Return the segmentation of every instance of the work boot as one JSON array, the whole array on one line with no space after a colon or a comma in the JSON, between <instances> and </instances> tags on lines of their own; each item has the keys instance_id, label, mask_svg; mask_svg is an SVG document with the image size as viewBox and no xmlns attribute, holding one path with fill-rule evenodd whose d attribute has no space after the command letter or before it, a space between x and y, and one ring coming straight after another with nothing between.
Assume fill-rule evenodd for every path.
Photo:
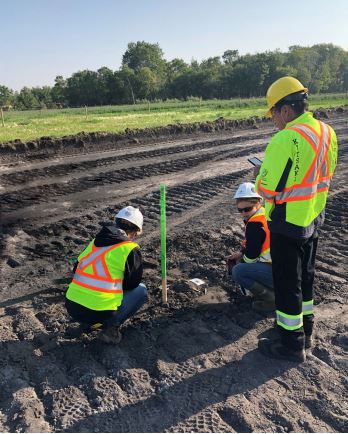
<instances>
[{"instance_id":1,"label":"work boot","mask_svg":"<svg viewBox=\"0 0 348 434\"><path fill-rule=\"evenodd\" d=\"M119 344L122 338L122 335L120 331L118 326L111 326L101 331L99 335L99 339L103 342L109 344Z\"/></svg>"},{"instance_id":2,"label":"work boot","mask_svg":"<svg viewBox=\"0 0 348 434\"><path fill-rule=\"evenodd\" d=\"M258 343L258 348L261 353L267 357L295 362L300 363L304 362L306 359L306 355L304 349L296 351L286 347L278 340L274 340L266 338L261 338Z\"/></svg>"},{"instance_id":3,"label":"work boot","mask_svg":"<svg viewBox=\"0 0 348 434\"><path fill-rule=\"evenodd\" d=\"M313 342L312 335L305 335L305 349L310 349L312 346Z\"/></svg>"},{"instance_id":4,"label":"work boot","mask_svg":"<svg viewBox=\"0 0 348 434\"><path fill-rule=\"evenodd\" d=\"M253 310L260 313L266 313L271 312L275 310L275 297L274 292L270 287L265 286L258 282L254 282L252 286L248 289L252 294L254 298L252 305Z\"/></svg>"}]
</instances>

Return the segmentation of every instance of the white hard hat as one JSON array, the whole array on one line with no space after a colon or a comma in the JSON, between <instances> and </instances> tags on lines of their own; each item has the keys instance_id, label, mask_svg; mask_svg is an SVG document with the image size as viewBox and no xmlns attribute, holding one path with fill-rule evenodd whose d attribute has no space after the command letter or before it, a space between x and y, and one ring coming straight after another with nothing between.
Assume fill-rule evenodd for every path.
<instances>
[{"instance_id":1,"label":"white hard hat","mask_svg":"<svg viewBox=\"0 0 348 434\"><path fill-rule=\"evenodd\" d=\"M143 216L141 212L138 208L134 208L133 206L128 206L123 208L116 214L115 218L118 218L123 219L130 222L139 228L140 232L142 231L143 223Z\"/></svg>"},{"instance_id":2,"label":"white hard hat","mask_svg":"<svg viewBox=\"0 0 348 434\"><path fill-rule=\"evenodd\" d=\"M234 199L239 199L246 198L244 199L251 198L262 198L255 190L255 186L253 183L247 182L246 183L242 183L238 188L234 196Z\"/></svg>"}]
</instances>

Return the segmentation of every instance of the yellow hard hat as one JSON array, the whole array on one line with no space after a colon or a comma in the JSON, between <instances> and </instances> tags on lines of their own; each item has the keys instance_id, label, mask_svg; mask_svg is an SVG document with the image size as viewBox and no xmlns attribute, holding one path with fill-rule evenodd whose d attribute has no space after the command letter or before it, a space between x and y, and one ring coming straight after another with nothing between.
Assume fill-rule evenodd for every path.
<instances>
[{"instance_id":1,"label":"yellow hard hat","mask_svg":"<svg viewBox=\"0 0 348 434\"><path fill-rule=\"evenodd\" d=\"M271 117L271 110L275 105L277 103L287 96L292 94L301 92L308 93L308 89L304 87L300 81L293 77L287 76L279 79L274 82L268 89L266 96L268 108L266 115L266 117Z\"/></svg>"}]
</instances>

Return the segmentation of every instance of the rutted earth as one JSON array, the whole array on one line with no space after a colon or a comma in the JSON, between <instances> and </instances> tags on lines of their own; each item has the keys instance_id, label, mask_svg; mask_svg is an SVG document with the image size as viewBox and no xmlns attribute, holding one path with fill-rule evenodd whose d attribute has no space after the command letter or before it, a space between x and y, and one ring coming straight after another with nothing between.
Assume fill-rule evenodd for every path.
<instances>
[{"instance_id":1,"label":"rutted earth","mask_svg":"<svg viewBox=\"0 0 348 434\"><path fill-rule=\"evenodd\" d=\"M316 280L316 329L315 346L306 363L299 365L266 359L256 350L258 337L272 334L273 317L266 318L252 312L250 299L241 296L237 287L225 278L225 258L231 250L239 248L244 230L233 208L232 194L238 184L253 177L248 156L261 156L274 129L271 123L258 121L227 124L222 120L198 127L171 127L116 136L87 135L56 141L47 138L26 145L18 141L1 147L0 188L2 227L0 321L0 431L23 432L290 432L346 432L348 424L347 392L348 354L347 298L348 204L348 138L347 109L318 113L336 129L339 141L339 161L328 201L326 222L321 231ZM117 209L127 204L139 206L145 214L144 233L140 239L146 266L144 281L149 289L149 303L122 327L123 339L119 345L110 346L99 341L97 334L77 337L71 332L76 325L71 322L64 309L64 293L69 279L72 261L104 222L109 221ZM159 251L159 185L163 181L167 186L168 266L169 306L161 303ZM204 288L193 288L186 282L195 276L207 282Z\"/></svg>"}]
</instances>

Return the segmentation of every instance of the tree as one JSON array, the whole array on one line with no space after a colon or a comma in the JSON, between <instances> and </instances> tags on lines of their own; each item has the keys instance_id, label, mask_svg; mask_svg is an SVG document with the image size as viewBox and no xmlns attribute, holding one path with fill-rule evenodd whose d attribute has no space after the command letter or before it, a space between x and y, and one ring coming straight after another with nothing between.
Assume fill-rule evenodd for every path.
<instances>
[{"instance_id":1,"label":"tree","mask_svg":"<svg viewBox=\"0 0 348 434\"><path fill-rule=\"evenodd\" d=\"M0 85L0 107L3 106L8 106L13 104L14 96L14 95L13 91L6 87L7 86Z\"/></svg>"},{"instance_id":2,"label":"tree","mask_svg":"<svg viewBox=\"0 0 348 434\"><path fill-rule=\"evenodd\" d=\"M126 94L128 97L128 102L130 102L134 104L136 103L136 96L135 92L136 82L136 76L134 70L130 68L126 65L124 65L121 70L120 73L120 78L124 81L125 85Z\"/></svg>"},{"instance_id":3,"label":"tree","mask_svg":"<svg viewBox=\"0 0 348 434\"><path fill-rule=\"evenodd\" d=\"M167 98L178 97L177 87L177 82L178 78L186 74L190 70L190 66L183 60L178 58L176 58L171 61L167 63L167 70L165 88L165 95Z\"/></svg>"},{"instance_id":4,"label":"tree","mask_svg":"<svg viewBox=\"0 0 348 434\"><path fill-rule=\"evenodd\" d=\"M128 43L127 49L123 56L122 61L122 66L127 66L135 72L139 72L141 68L147 67L152 71L162 76L164 75L166 68L166 63L163 57L163 52L158 44L151 44L144 41L139 41L135 43L134 42Z\"/></svg>"},{"instance_id":5,"label":"tree","mask_svg":"<svg viewBox=\"0 0 348 434\"><path fill-rule=\"evenodd\" d=\"M51 94L53 102L61 106L61 105L65 105L67 102L67 81L62 77L64 76L56 76L55 80L55 84L53 88L52 89Z\"/></svg>"},{"instance_id":6,"label":"tree","mask_svg":"<svg viewBox=\"0 0 348 434\"><path fill-rule=\"evenodd\" d=\"M201 91L199 96L205 99L218 98L222 98L221 83L221 78L222 66L220 56L212 57L202 61L200 65L200 74L197 74L197 78L200 82Z\"/></svg>"},{"instance_id":7,"label":"tree","mask_svg":"<svg viewBox=\"0 0 348 434\"><path fill-rule=\"evenodd\" d=\"M15 107L20 110L32 109L36 109L40 108L40 104L39 102L33 93L32 90L26 87L23 87L20 92L16 96L15 103Z\"/></svg>"},{"instance_id":8,"label":"tree","mask_svg":"<svg viewBox=\"0 0 348 434\"><path fill-rule=\"evenodd\" d=\"M122 71L115 71L109 81L110 100L110 104L120 104L129 103L130 99L129 100L128 89L129 86L122 75Z\"/></svg>"},{"instance_id":9,"label":"tree","mask_svg":"<svg viewBox=\"0 0 348 434\"><path fill-rule=\"evenodd\" d=\"M339 86L339 90L347 92L348 90L348 53L346 53L342 60L341 65L340 63L339 78L340 79Z\"/></svg>"},{"instance_id":10,"label":"tree","mask_svg":"<svg viewBox=\"0 0 348 434\"><path fill-rule=\"evenodd\" d=\"M53 106L53 102L51 93L52 89L52 88L48 86L43 86L45 87L35 87L31 89L31 92L38 102L40 108L52 108Z\"/></svg>"},{"instance_id":11,"label":"tree","mask_svg":"<svg viewBox=\"0 0 348 434\"><path fill-rule=\"evenodd\" d=\"M224 63L227 64L232 64L238 59L239 55L239 54L238 50L227 50L223 53L222 58Z\"/></svg>"},{"instance_id":12,"label":"tree","mask_svg":"<svg viewBox=\"0 0 348 434\"><path fill-rule=\"evenodd\" d=\"M104 105L111 104L112 100L112 89L114 77L113 71L107 67L103 67L97 70L97 79L98 83L97 90L99 97L100 104Z\"/></svg>"},{"instance_id":13,"label":"tree","mask_svg":"<svg viewBox=\"0 0 348 434\"><path fill-rule=\"evenodd\" d=\"M85 105L92 106L96 105L101 104L101 98L98 87L98 76L97 72L88 70L84 70L73 74L70 78L67 79L67 87L66 92L69 103L73 106L80 106Z\"/></svg>"},{"instance_id":14,"label":"tree","mask_svg":"<svg viewBox=\"0 0 348 434\"><path fill-rule=\"evenodd\" d=\"M146 94L155 97L160 95L166 79L167 64L163 57L163 52L158 44L151 44L144 41L139 41L135 43L129 43L122 60L122 68L127 67L134 72L133 83L132 83L129 74L126 75L134 94L137 94L136 98L141 98ZM143 86L138 80L146 79L146 84ZM139 75L138 79L135 78Z\"/></svg>"}]
</instances>

